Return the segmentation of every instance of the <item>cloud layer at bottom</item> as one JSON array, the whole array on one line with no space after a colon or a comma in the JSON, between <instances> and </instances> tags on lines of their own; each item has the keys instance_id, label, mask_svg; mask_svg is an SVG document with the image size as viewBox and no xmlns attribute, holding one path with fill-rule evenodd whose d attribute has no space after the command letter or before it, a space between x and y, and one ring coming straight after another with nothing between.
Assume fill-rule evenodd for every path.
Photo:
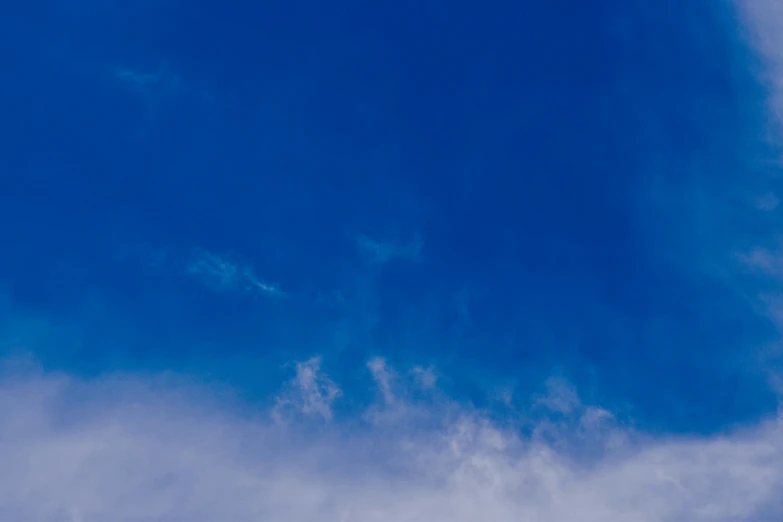
<instances>
[{"instance_id":1,"label":"cloud layer at bottom","mask_svg":"<svg viewBox=\"0 0 783 522\"><path fill-rule=\"evenodd\" d=\"M446 398L428 380L425 386L408 381L377 360L369 366L378 388L379 401L354 415L324 415L338 396L316 358L296 366L297 376L281 389L287 408L252 409L227 393L173 376L129 376L84 380L65 375L6 367L0 390L0 520L141 520L410 521L677 521L780 520L783 515L783 425L775 418L723 436L684 439L640 434L614 420L608 411L583 404L565 382L550 381L545 395L531 402L531 408L503 413L479 411ZM316 402L320 408L303 408Z\"/></svg>"}]
</instances>

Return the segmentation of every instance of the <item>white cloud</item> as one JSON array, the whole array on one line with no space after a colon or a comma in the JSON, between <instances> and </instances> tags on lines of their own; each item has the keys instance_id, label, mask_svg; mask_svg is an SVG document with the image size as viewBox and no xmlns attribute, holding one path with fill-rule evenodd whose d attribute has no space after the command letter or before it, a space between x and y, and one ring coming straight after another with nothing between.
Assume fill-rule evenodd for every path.
<instances>
[{"instance_id":1,"label":"white cloud","mask_svg":"<svg viewBox=\"0 0 783 522\"><path fill-rule=\"evenodd\" d=\"M207 284L218 290L240 289L247 291L254 291L269 295L283 295L280 289L275 285L260 280L256 275L252 267L211 253L204 250L199 250L186 267L187 272L199 278Z\"/></svg>"},{"instance_id":2,"label":"white cloud","mask_svg":"<svg viewBox=\"0 0 783 522\"><path fill-rule=\"evenodd\" d=\"M677 521L780 520L783 515L783 427L773 419L727 435L699 438L644 437L630 434L621 445L606 447L596 458L586 458L584 439L561 432L560 446L547 438L521 437L504 422L493 421L479 411L449 401L418 406L428 411L426 422L400 425L365 424L338 418L318 431L304 425L280 426L265 412L256 412L181 379L126 376L87 381L59 374L21 372L17 369L0 380L0 520L237 520L476 521ZM301 393L297 404L318 414L330 393L316 358L296 367L296 376L284 394ZM622 428L590 420L591 429L598 438ZM580 417L597 406L574 406Z\"/></svg>"}]
</instances>

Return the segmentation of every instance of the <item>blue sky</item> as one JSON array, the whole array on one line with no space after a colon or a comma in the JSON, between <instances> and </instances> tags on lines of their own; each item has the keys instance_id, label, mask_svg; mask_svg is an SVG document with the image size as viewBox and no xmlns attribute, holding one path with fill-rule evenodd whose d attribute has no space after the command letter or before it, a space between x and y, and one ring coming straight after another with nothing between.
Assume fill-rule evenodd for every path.
<instances>
[{"instance_id":1,"label":"blue sky","mask_svg":"<svg viewBox=\"0 0 783 522\"><path fill-rule=\"evenodd\" d=\"M0 18L1 66L6 72L0 104L0 349L3 353L0 441L16 478L0 494L0 518L20 519L455 520L553 520L771 520L783 509L773 492L783 487L783 436L776 420L783 381L780 346L783 264L778 205L783 105L783 14L773 0L546 2L276 2L51 1L6 5Z\"/></svg>"}]
</instances>

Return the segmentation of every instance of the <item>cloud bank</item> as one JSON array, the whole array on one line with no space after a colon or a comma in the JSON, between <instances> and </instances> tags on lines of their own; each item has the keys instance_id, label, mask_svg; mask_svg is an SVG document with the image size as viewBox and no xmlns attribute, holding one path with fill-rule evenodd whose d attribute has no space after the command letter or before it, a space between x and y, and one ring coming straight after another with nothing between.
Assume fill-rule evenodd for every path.
<instances>
[{"instance_id":1,"label":"cloud bank","mask_svg":"<svg viewBox=\"0 0 783 522\"><path fill-rule=\"evenodd\" d=\"M724 435L705 438L676 438L638 434L600 407L584 404L573 387L560 380L550 381L528 409L510 410L499 416L450 400L439 390L400 378L383 359L369 362L368 373L374 380L380 398L367 409L379 414L394 409L393 423L382 415L332 419L332 405L343 399L336 384L321 370L319 358L293 366L295 376L281 387L281 398L290 408L253 409L227 393L174 376L117 376L91 380L5 365L0 389L0 520L99 520L452 521L677 521L780 520L783 515L783 424L774 418ZM430 390L418 399L410 398L423 390Z\"/></svg>"}]
</instances>

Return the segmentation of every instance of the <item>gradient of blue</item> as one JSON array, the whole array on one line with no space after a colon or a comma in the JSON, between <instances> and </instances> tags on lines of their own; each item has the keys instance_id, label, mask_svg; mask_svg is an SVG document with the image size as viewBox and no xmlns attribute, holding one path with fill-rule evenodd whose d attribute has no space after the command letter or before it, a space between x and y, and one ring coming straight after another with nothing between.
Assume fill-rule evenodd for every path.
<instances>
[{"instance_id":1,"label":"gradient of blue","mask_svg":"<svg viewBox=\"0 0 783 522\"><path fill-rule=\"evenodd\" d=\"M692 198L717 199L731 206L763 170L763 94L756 80L757 67L728 3L704 0L512 2L413 1L393 2L170 2L22 2L5 5L0 20L0 66L5 73L0 108L0 287L8 294L1 313L51 317L74 326L76 342L54 343L37 354L46 366L91 374L122 369L187 371L228 382L253 395L271 391L284 363L322 352L329 369L345 382L375 353L403 363L433 364L449 378L454 393L477 401L491 386L513 381L532 390L552 371L561 372L649 428L676 431L711 431L773 410L775 398L746 356L772 336L771 327L724 282L702 264L764 236L773 222L738 219L729 211L703 215ZM124 252L140 250L234 252L288 294L284 299L215 292L174 265L155 268ZM357 235L403 243L418 235L424 241L420 262L394 260L381 267L368 264L356 247ZM119 68L160 75L161 81L139 86L115 76ZM340 293L344 301L330 305L322 298Z\"/></svg>"}]
</instances>

